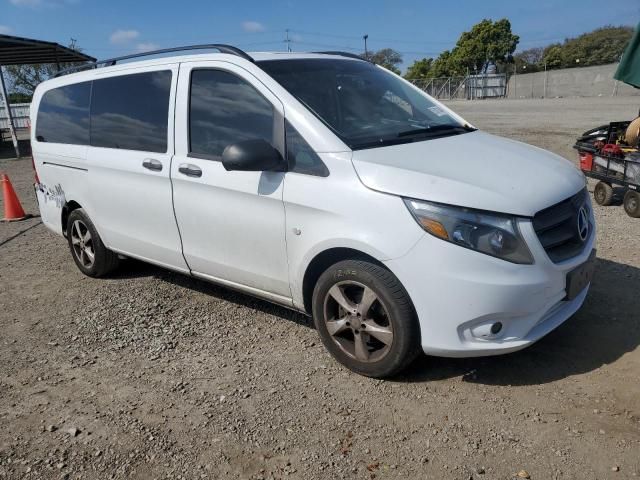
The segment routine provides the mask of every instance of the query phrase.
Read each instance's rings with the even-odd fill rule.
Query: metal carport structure
[[[59,70],[60,64],[65,63],[88,62],[96,62],[95,58],[57,43],[0,34],[0,98],[6,107],[10,132],[17,157],[20,157],[18,143],[3,74],[3,67],[9,65],[48,64],[55,64]]]

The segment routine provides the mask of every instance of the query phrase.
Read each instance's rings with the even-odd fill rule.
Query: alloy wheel
[[[93,241],[91,234],[85,223],[79,220],[75,220],[72,225],[71,232],[71,241],[74,254],[84,268],[90,269],[93,265],[95,261],[95,253]]]
[[[324,321],[328,332],[333,340],[344,353],[361,362],[377,362],[386,356],[391,348],[394,336],[393,329],[387,309],[381,300],[371,288],[361,283],[353,281],[343,281],[335,284],[331,287],[325,297],[324,304]]]

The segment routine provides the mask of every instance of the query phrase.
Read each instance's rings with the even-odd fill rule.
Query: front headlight
[[[518,228],[516,220],[513,216],[489,213],[463,208],[410,199],[403,200],[418,223],[429,233],[439,238],[463,247],[519,264],[533,264],[533,258]]]

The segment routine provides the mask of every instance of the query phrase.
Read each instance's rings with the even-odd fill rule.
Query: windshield
[[[259,66],[270,75],[327,125],[353,150],[425,140],[464,133],[473,129],[461,123],[425,96],[394,75],[368,62],[337,59],[314,59],[269,60],[258,62]]]

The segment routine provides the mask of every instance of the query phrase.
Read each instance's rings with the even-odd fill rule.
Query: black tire
[[[119,263],[119,259],[116,253],[111,251],[105,247],[94,225],[86,213],[83,209],[76,209],[71,212],[68,218],[67,225],[67,238],[72,257],[80,271],[86,275],[92,277],[102,277],[115,269]],[[93,251],[93,260],[89,263],[90,257],[90,251]],[[81,245],[77,243],[79,237],[82,238]]]
[[[313,291],[312,304],[314,322],[323,343],[336,360],[351,370],[359,374],[376,378],[384,378],[392,376],[400,372],[412,362],[420,353],[420,330],[414,309],[407,292],[395,275],[383,267],[365,260],[345,260],[332,265],[320,276]],[[360,300],[366,293],[376,297],[371,303],[356,300],[355,308],[365,304],[370,305],[362,315],[352,312],[352,316],[343,317],[345,311],[330,293],[333,286],[345,294],[358,295],[358,289],[362,289]],[[327,317],[331,308],[336,308],[341,311],[328,320],[333,326],[347,318],[352,319],[352,323],[345,321],[346,327],[333,336],[329,333]],[[355,346],[357,337],[363,346],[369,359],[365,361],[356,358],[356,351],[349,354],[343,345],[349,345],[349,337]],[[376,338],[380,333],[379,327],[391,331],[391,340],[385,344]],[[368,323],[370,332],[378,332],[375,336],[364,330]],[[359,329],[367,334],[359,333]],[[354,328],[354,321],[358,322]]]
[[[602,206],[607,206],[611,205],[613,197],[613,190],[612,186],[600,180],[595,186],[593,196],[596,203]]]
[[[624,194],[623,204],[625,212],[632,218],[640,218],[640,195],[637,191],[629,190]]]

